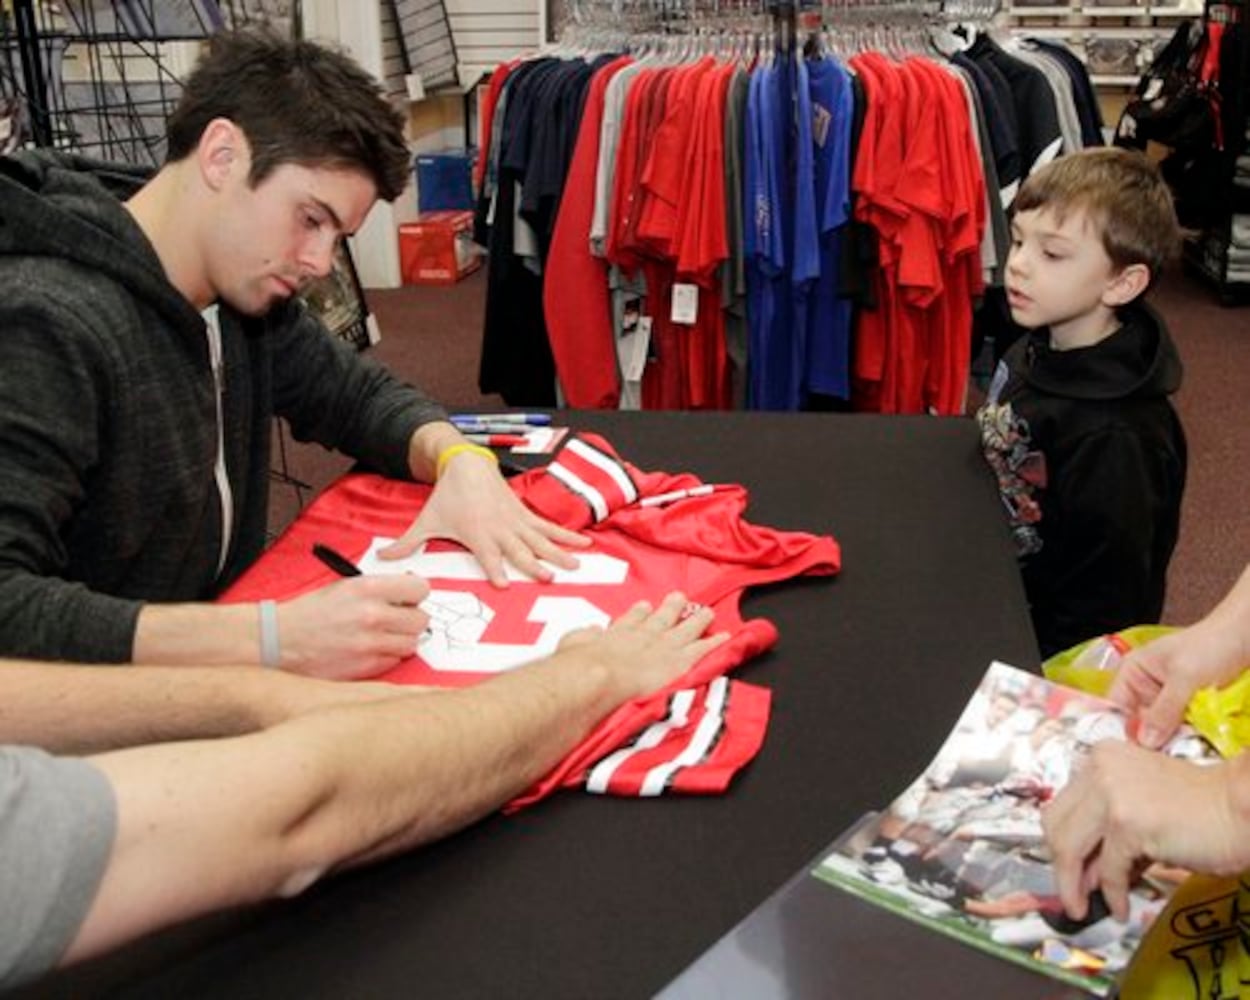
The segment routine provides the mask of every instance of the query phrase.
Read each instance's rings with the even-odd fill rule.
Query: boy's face
[[[1097,341],[1115,328],[1114,306],[1121,304],[1112,293],[1118,273],[1103,246],[1099,232],[1083,208],[1071,208],[1063,213],[1062,220],[1049,206],[1016,213],[1012,223],[1012,240],[1005,273],[1007,298],[1013,320],[1028,329],[1050,327],[1053,340],[1058,347],[1080,346]]]
[[[246,164],[232,177],[211,235],[206,259],[211,284],[220,297],[245,314],[260,315],[297,292],[312,279],[330,272],[339,239],[358,230],[377,197],[373,181],[361,171],[284,164],[277,167],[253,189],[246,181]]]

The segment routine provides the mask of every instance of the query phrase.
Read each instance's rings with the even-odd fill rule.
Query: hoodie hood
[[[123,204],[150,176],[148,169],[96,161],[85,157],[45,151],[26,151],[0,159],[0,260],[9,255],[40,256],[71,261],[114,279],[176,323],[184,323],[197,312],[167,279],[154,248]]]
[[[1175,346],[1158,315],[1146,303],[1136,302],[1118,311],[1121,326],[1106,339],[1091,347],[1060,351],[1050,347],[1048,329],[1030,332],[1024,346],[1025,356],[1021,372],[1025,381],[1039,391],[1058,397],[1087,400],[1164,397],[1176,392],[1181,384],[1183,367]]]

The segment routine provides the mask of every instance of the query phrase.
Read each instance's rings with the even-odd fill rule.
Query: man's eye
[[[316,216],[310,213],[302,213],[302,221],[305,228],[311,230],[317,230],[322,226],[323,220]]]

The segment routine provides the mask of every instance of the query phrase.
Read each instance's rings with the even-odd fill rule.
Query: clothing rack
[[[985,227],[992,205],[979,165],[988,136],[969,72],[953,70],[927,30],[992,15],[990,0],[866,2],[577,0],[556,47],[497,68],[483,119],[483,187],[476,232],[492,256],[479,387],[519,406],[565,400],[572,406],[637,408],[879,409],[885,412],[955,412],[962,407],[972,300],[1004,255],[1006,226]],[[886,181],[866,166],[852,184],[855,117],[875,98],[866,156],[899,157],[907,95],[930,94],[944,124],[914,130],[923,146],[910,161],[894,160]],[[890,186],[903,175],[908,230],[888,230]],[[696,170],[706,155],[725,159],[724,172]],[[862,327],[863,358],[847,353]],[[723,220],[706,208],[725,200]],[[956,191],[960,203],[941,201],[943,191]],[[917,360],[898,375],[900,355]]]
[[[801,41],[825,33],[850,36],[852,50],[871,48],[905,48],[915,43],[910,34],[920,35],[934,27],[958,25],[970,34],[985,28],[1002,8],[1002,0],[751,0],[566,0],[566,26],[560,45],[590,50],[639,51],[681,38],[703,38],[710,46],[714,40],[746,36],[763,37],[763,48],[776,53],[793,53]]]

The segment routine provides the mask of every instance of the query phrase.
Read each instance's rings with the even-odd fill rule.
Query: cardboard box
[[[473,215],[471,211],[447,211],[422,212],[415,222],[401,224],[398,229],[401,277],[404,284],[425,285],[451,285],[481,266],[481,250],[472,242]]]
[[[461,148],[418,154],[414,162],[418,209],[421,213],[444,210],[471,209],[475,206],[472,188],[472,171],[476,150]]]

